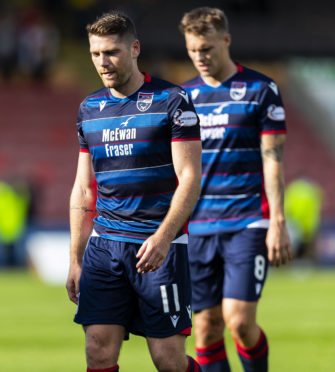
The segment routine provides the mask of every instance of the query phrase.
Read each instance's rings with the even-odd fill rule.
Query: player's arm
[[[277,266],[287,263],[291,258],[290,243],[286,227],[284,211],[284,192],[285,186],[284,182],[283,159],[284,144],[286,138],[285,134],[263,134],[261,138],[261,150],[263,162],[263,169],[266,195],[269,203],[270,215],[270,223],[267,235],[266,242],[268,249],[268,257],[271,264]]]
[[[87,242],[92,230],[93,223],[93,219],[95,212],[96,189],[93,181],[94,177],[91,160],[91,154],[80,151],[78,162],[77,172],[74,184],[70,198],[70,267],[66,286],[70,300],[76,303],[78,302],[79,285],[79,281],[81,273],[81,267],[83,256]]]
[[[169,250],[172,241],[187,219],[190,215],[199,196],[201,187],[201,141],[176,141],[172,143],[172,156],[174,167],[178,180],[178,186],[173,196],[169,210],[165,218],[156,232],[144,242],[139,251],[137,257],[140,259],[137,265],[138,271],[142,273],[149,271],[154,271],[162,265]]]

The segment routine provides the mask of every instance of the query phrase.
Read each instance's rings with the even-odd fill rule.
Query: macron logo
[[[185,100],[188,104],[189,102],[189,98],[188,94],[184,91],[180,91],[182,92],[178,92]]]
[[[191,307],[189,304],[187,307],[186,305],[186,309],[188,313],[190,319],[192,319],[192,312]]]
[[[100,104],[100,112],[103,110],[106,104],[106,101],[100,101],[99,106]]]
[[[200,92],[200,90],[198,89],[193,89],[191,92],[192,99],[195,100],[199,94]]]
[[[134,116],[130,116],[132,117],[129,117],[126,121],[121,123],[120,125],[124,127],[126,127],[129,121],[130,120],[136,117]]]
[[[268,85],[277,96],[278,96],[278,89],[277,85],[273,82],[269,83]]]
[[[176,328],[178,321],[180,317],[181,316],[173,315],[171,316],[170,317],[170,318],[172,322],[174,327]]]

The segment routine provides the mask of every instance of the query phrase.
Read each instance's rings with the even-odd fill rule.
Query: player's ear
[[[140,52],[140,46],[139,39],[138,41],[137,39],[133,41],[131,45],[131,54],[132,58],[137,58],[139,56]]]
[[[231,44],[231,35],[229,33],[225,33],[224,36],[224,40],[228,48]]]

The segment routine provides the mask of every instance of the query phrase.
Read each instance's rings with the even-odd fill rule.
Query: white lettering
[[[109,137],[110,129],[103,129],[102,142],[107,142],[109,141]]]
[[[106,144],[105,146],[106,156],[109,157],[115,157],[122,156],[127,155],[125,156],[132,155],[133,145],[134,144],[128,144],[110,145]]]
[[[209,128],[205,129],[201,128],[201,138],[202,140],[211,139],[220,139],[224,138],[225,128],[219,127],[217,128]]]
[[[110,146],[106,144],[105,146],[106,156],[109,157],[110,156],[109,152],[109,148]]]
[[[198,115],[200,119],[200,126],[204,127],[204,126],[223,125],[227,125],[229,120],[229,115],[228,113],[216,115],[211,113],[207,115],[203,114],[198,114]]]
[[[117,128],[115,130],[105,129],[103,129],[102,134],[102,142],[118,141],[127,139],[128,140],[132,139],[136,139],[136,128],[127,129],[123,129]]]

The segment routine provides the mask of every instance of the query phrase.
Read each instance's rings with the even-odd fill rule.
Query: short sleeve
[[[78,114],[77,122],[78,140],[79,140],[80,152],[89,152],[89,148],[85,137],[83,131],[82,127],[83,115],[83,102],[80,106]]]
[[[186,91],[178,87],[172,89],[168,101],[168,114],[171,125],[171,141],[185,141],[200,140],[200,130],[199,119],[196,113],[194,106],[190,97]]]
[[[272,80],[271,82],[266,83],[261,95],[259,105],[260,103],[259,115],[260,115],[259,119],[260,131],[261,134],[273,134],[286,133],[285,110],[281,97],[280,93],[276,84]]]

